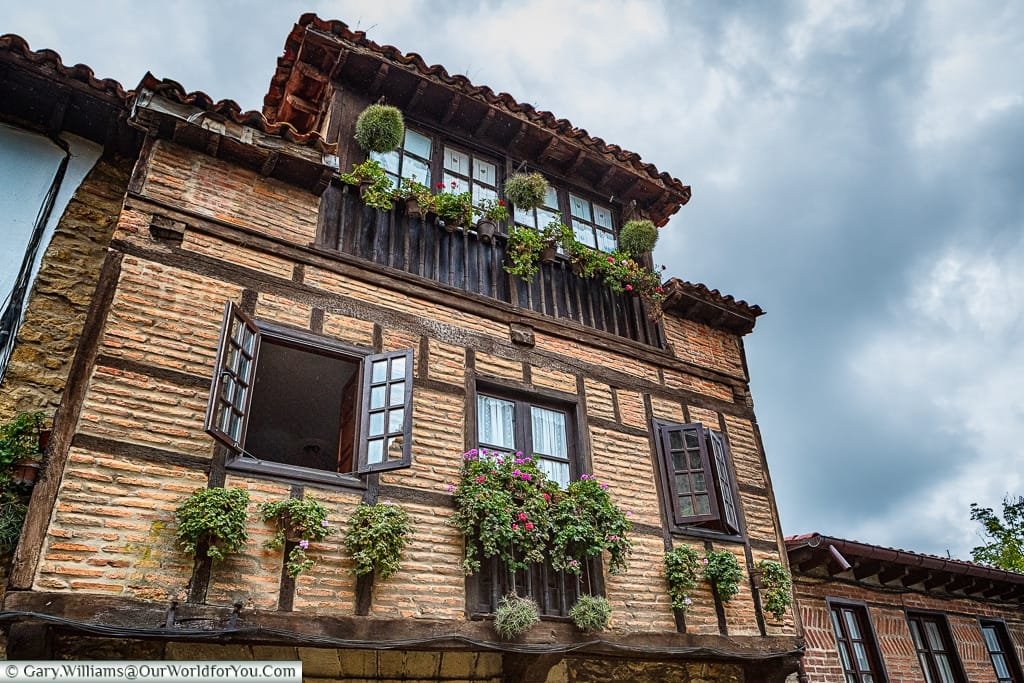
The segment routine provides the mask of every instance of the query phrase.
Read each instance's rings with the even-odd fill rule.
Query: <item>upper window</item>
[[[233,304],[228,303],[206,421],[207,431],[237,454],[230,466],[305,479],[332,480],[343,474],[387,470],[410,466],[412,350],[370,355],[306,333],[254,321]]]
[[[414,180],[428,187],[431,187],[431,164],[433,144],[431,138],[426,136],[407,127],[402,147],[397,150],[385,153],[370,152],[370,157],[380,163],[395,186],[399,185],[402,178]]]
[[[680,527],[698,525],[714,531],[732,534],[741,534],[736,505],[736,499],[728,464],[729,458],[728,447],[722,434],[705,428],[700,424],[657,424],[659,454],[666,485],[668,511],[675,525]]]
[[[451,191],[459,193],[471,191],[473,204],[478,207],[485,200],[498,200],[497,183],[497,166],[494,162],[449,146],[445,146],[443,164],[444,175],[443,179],[446,191]]]
[[[519,400],[481,393],[477,397],[478,440],[480,447],[507,452],[521,451],[534,457],[540,470],[563,488],[567,487],[570,479],[571,443],[568,432],[566,411],[553,406],[538,405],[526,400]]]
[[[830,604],[831,619],[838,650],[844,673],[846,683],[882,683],[886,680],[866,609],[862,605]]]
[[[966,679],[954,648],[945,617],[939,614],[908,613],[908,623],[926,683],[965,683]]]
[[[607,252],[615,251],[616,247],[616,238],[610,209],[573,194],[569,192],[569,201],[572,225],[576,239],[584,245]]]
[[[535,209],[525,210],[514,206],[514,217],[515,223],[540,230],[558,218],[560,214],[558,193],[555,187],[549,185],[546,197],[542,207]]]
[[[1024,681],[1016,655],[1015,650],[1004,623],[1000,621],[988,620],[982,620],[981,625],[983,637],[999,683],[1020,683]]]

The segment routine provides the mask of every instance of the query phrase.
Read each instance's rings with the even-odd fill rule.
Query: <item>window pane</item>
[[[478,438],[480,442],[511,450],[515,450],[514,425],[515,404],[511,402],[487,396],[482,395],[478,397]]]
[[[686,443],[686,447],[694,449],[698,448],[699,446],[697,431],[693,429],[689,429],[684,432],[685,436]]]
[[[693,477],[694,481],[694,490],[697,492],[706,492],[707,490],[705,476],[703,473],[694,473]]]
[[[540,229],[546,226],[557,219],[558,215],[557,211],[555,211],[544,209],[537,209],[537,224]]]
[[[710,514],[710,505],[708,496],[705,494],[700,494],[695,496],[695,502],[696,514],[701,515],[705,515]]]
[[[699,451],[691,451],[689,453],[690,469],[699,471],[703,469],[702,460]]]
[[[1012,679],[1004,657],[1002,654],[993,654],[992,657],[993,662],[997,675],[1001,679]]]
[[[386,153],[370,152],[370,158],[379,162],[384,170],[392,174],[398,174],[400,167],[400,156],[398,151],[393,151]]]
[[[578,241],[586,246],[593,248],[597,248],[597,244],[593,230],[590,225],[574,220],[572,222],[574,235]]]
[[[405,379],[406,363],[406,359],[403,355],[395,358],[391,362],[390,380]]]
[[[403,405],[405,401],[405,382],[397,382],[390,385],[389,405],[394,406]]]
[[[496,165],[479,159],[474,159],[474,169],[473,178],[477,181],[493,187],[497,185],[496,176]]]
[[[932,621],[923,621],[925,630],[930,648],[935,651],[942,651],[946,649],[943,646],[941,634],[936,623]]]
[[[678,450],[683,448],[682,433],[678,430],[669,431],[670,447],[673,450]],[[677,469],[685,469],[685,465],[677,467]]]
[[[567,488],[569,481],[569,467],[568,463],[544,458],[537,458],[537,464],[539,469],[546,474],[549,479],[557,483],[562,488]]]
[[[444,168],[464,176],[470,176],[470,163],[469,156],[459,151],[445,146],[444,155]]]
[[[386,386],[378,386],[372,388],[370,394],[370,408],[372,409],[383,408],[385,404]]]
[[[544,205],[546,207],[557,211],[558,203],[557,190],[553,186],[549,185],[546,195]]]
[[[371,413],[369,417],[369,436],[379,436],[384,434],[384,412],[378,412],[376,413]]]
[[[427,137],[407,128],[406,131],[404,149],[420,157],[426,158],[430,158],[431,154],[431,140]]]
[[[372,382],[376,384],[386,381],[387,375],[387,370],[388,362],[384,360],[372,362]]]
[[[518,207],[514,207],[514,216],[515,222],[531,227],[536,228],[536,222],[534,212],[533,210],[524,210]]]
[[[843,668],[846,670],[854,670],[851,662],[849,653],[845,642],[839,642],[839,652],[842,660]]]
[[[867,655],[863,644],[859,642],[854,642],[852,643],[859,671],[865,671],[870,670],[870,667]]]
[[[694,512],[693,503],[691,497],[688,495],[679,496],[679,504],[680,514],[685,517],[693,516]]]
[[[586,221],[591,221],[590,208],[590,203],[587,201],[570,193],[569,197],[570,201],[570,209],[572,216],[584,219]]]
[[[676,483],[677,491],[679,494],[690,493],[691,491],[689,474],[684,474],[682,475],[676,475],[675,479]]]
[[[388,426],[387,430],[389,433],[402,432],[404,421],[404,408],[397,408],[389,411],[388,416]]]
[[[384,443],[383,439],[371,439],[367,445],[367,460],[369,464],[377,464],[383,462],[384,458],[383,451],[383,447]]]
[[[431,175],[429,165],[425,162],[417,158],[406,156],[403,164],[402,177],[414,180],[429,187],[431,180]]]
[[[837,613],[834,609],[831,613],[834,631],[837,638],[842,638],[842,627]]]
[[[956,683],[953,675],[948,656],[944,654],[936,654],[935,656],[940,679],[941,683]]]
[[[922,639],[917,620],[911,620],[909,623],[916,649],[921,650],[925,649],[924,643]]]
[[[472,198],[474,205],[479,206],[485,200],[497,201],[497,193],[492,189],[478,184],[474,184],[472,190]]]
[[[594,222],[599,226],[605,228],[610,232],[613,228],[611,211],[607,208],[596,205],[592,205],[594,216]]]
[[[994,630],[991,626],[984,626],[982,630],[984,639],[987,647],[990,652],[996,652],[1001,650]]]
[[[564,413],[543,408],[531,406],[533,438],[533,452],[564,458],[568,457],[566,438],[565,417]]]
[[[861,638],[855,615],[852,610],[844,610],[843,612],[849,634],[852,639],[859,639]]]
[[[934,682],[929,665],[929,658],[924,654],[919,654],[919,659],[923,673],[924,673],[926,683],[934,683]]]
[[[614,251],[617,245],[615,237],[612,233],[600,230],[596,231],[598,248],[602,251],[609,252]]]

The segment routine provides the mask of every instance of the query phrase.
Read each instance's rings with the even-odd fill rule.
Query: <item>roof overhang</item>
[[[264,103],[263,112],[269,121],[288,122],[301,131],[321,130],[330,104],[331,83],[395,105],[417,120],[458,131],[489,147],[503,149],[515,159],[523,160],[555,178],[569,178],[627,206],[634,205],[661,227],[690,198],[691,190],[679,180],[642,161],[639,155],[608,144],[565,120],[484,86],[475,85],[462,75],[451,75],[441,66],[428,66],[419,55],[377,44],[339,21],[325,21],[312,14],[303,15],[290,33]]]
[[[684,281],[677,278],[673,278],[664,284],[665,296],[662,308],[668,313],[740,335],[748,334],[753,330],[757,318],[765,313],[760,307],[721,293],[702,284]]]

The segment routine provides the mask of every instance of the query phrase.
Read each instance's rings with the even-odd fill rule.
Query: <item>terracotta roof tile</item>
[[[17,59],[36,65],[52,67],[60,76],[83,83],[97,91],[108,95],[124,102],[131,96],[132,92],[126,92],[118,81],[108,78],[100,79],[96,78],[93,69],[83,64],[77,64],[73,66],[66,66],[57,52],[47,49],[33,51],[26,40],[20,36],[13,34],[0,35],[0,53],[6,53],[12,55]]]

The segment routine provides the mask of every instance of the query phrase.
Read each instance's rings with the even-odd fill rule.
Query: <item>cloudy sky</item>
[[[1023,495],[1024,400],[1024,195],[1024,2],[650,2],[611,0],[483,2],[260,2],[64,3],[38,0],[0,5],[0,33],[19,33],[35,48],[55,48],[67,63],[82,62],[132,88],[146,71],[258,110],[286,35],[303,10],[344,21],[369,35],[564,117],[602,138],[632,150],[693,186],[693,199],[665,228],[655,256],[673,276],[710,285],[768,310],[746,342],[756,404],[786,534],[813,531],[963,558],[978,541],[968,504],[998,505],[1005,494]]]

